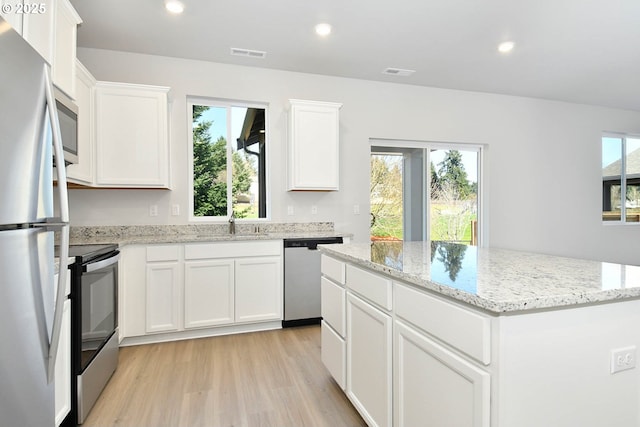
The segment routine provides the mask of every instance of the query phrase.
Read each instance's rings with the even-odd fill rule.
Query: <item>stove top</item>
[[[100,257],[104,255],[118,250],[118,244],[88,244],[86,245],[70,245],[69,250],[69,256],[76,258],[76,262],[80,262],[83,263]],[[55,247],[55,256],[59,256],[59,248]]]

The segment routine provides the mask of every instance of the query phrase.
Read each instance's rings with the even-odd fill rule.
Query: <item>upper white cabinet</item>
[[[53,56],[53,81],[56,86],[72,98],[75,98],[75,84],[77,27],[82,21],[78,14],[68,0],[55,0],[55,7],[54,35]],[[29,28],[25,26],[25,31]]]
[[[15,6],[21,7],[23,3],[22,4],[22,0],[17,0],[13,1],[9,0],[0,0],[0,5],[10,5],[11,7],[0,8],[0,16],[11,25],[13,29],[22,35],[23,33],[23,14],[16,13]]]
[[[330,191],[339,189],[339,110],[342,104],[338,103],[299,100],[291,99],[290,104],[288,157],[288,190],[319,190]]]
[[[169,188],[168,88],[164,87],[121,83],[99,82],[96,85],[96,185],[106,187]]]
[[[31,2],[0,0],[6,10],[0,13],[12,26],[52,67],[53,83],[70,98],[75,99],[75,69],[77,38],[77,26],[82,20],[68,0],[43,0],[36,2]]]
[[[54,5],[54,0],[44,0],[38,3],[38,13],[23,14],[22,31],[23,38],[28,41],[30,45],[36,49],[40,54],[49,64],[53,64],[54,48],[56,40],[55,33],[55,20],[58,6]],[[75,38],[72,43],[75,45]]]
[[[70,182],[85,185],[93,185],[95,179],[94,175],[95,153],[95,92],[96,80],[86,68],[78,61],[76,61],[76,103],[78,107],[78,163],[67,165],[67,177]]]

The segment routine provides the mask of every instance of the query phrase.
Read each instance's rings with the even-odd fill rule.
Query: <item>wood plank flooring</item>
[[[367,426],[320,361],[320,326],[310,326],[271,331],[251,333],[121,348],[118,368],[83,425],[85,427],[278,427],[312,427]]]

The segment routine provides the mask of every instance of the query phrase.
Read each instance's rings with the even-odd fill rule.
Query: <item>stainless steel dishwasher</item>
[[[336,244],[343,243],[342,237],[333,237],[329,238],[316,238],[284,239],[284,319],[282,323],[283,327],[299,326],[320,323],[321,317],[321,297],[320,293],[321,285],[320,279],[321,275],[320,264],[321,255],[317,249],[317,244]]]

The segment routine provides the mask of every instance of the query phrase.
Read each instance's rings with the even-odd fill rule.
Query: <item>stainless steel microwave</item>
[[[54,90],[62,140],[64,154],[65,164],[78,163],[78,109],[74,102],[57,88]]]

